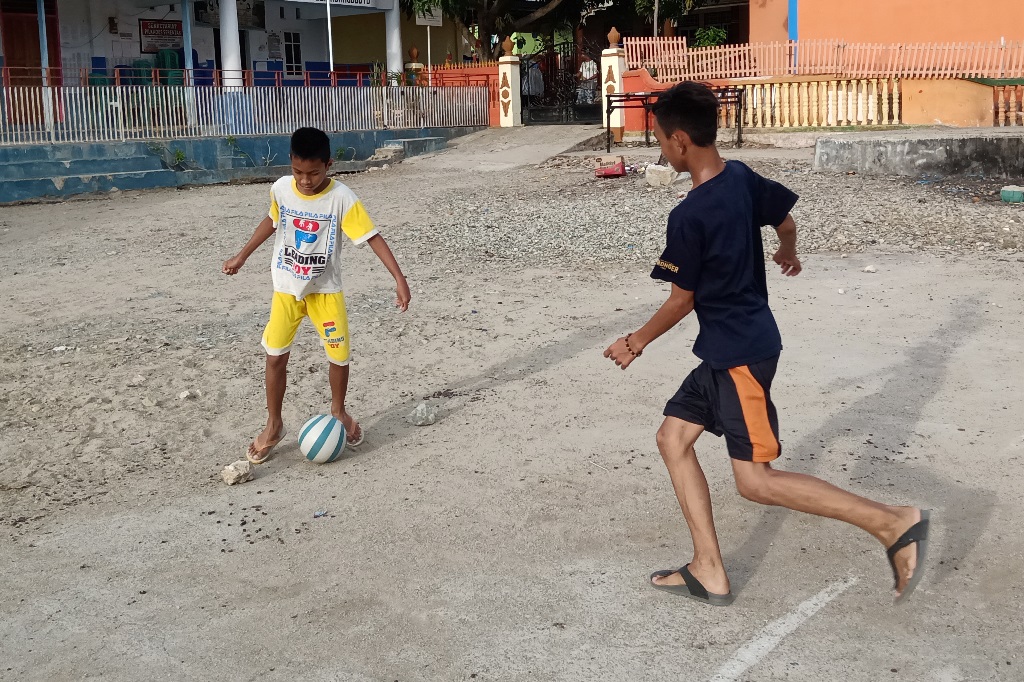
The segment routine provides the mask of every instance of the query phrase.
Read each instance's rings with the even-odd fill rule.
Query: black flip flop
[[[662,570],[652,573],[649,580],[652,587],[675,594],[716,606],[727,606],[734,602],[735,597],[731,592],[724,594],[709,593],[705,587],[689,572],[688,565],[675,570]],[[662,578],[677,572],[680,574],[684,581],[685,585],[662,585],[654,582],[655,578]]]
[[[894,575],[894,589],[898,586],[899,577],[894,558],[897,552],[913,543],[917,543],[917,559],[914,571],[902,593],[894,599],[894,603],[900,603],[908,598],[915,589],[923,575],[927,553],[930,515],[930,510],[921,510],[921,520],[908,529],[892,546],[887,549],[887,556]]]

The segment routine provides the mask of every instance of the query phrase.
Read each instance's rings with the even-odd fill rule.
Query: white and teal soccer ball
[[[329,415],[319,415],[311,418],[302,426],[298,438],[299,448],[308,461],[319,464],[332,462],[340,458],[344,451],[346,443],[346,430],[343,424],[337,419]]]

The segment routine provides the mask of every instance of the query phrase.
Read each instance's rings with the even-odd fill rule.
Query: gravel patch
[[[422,247],[431,252],[500,259],[539,265],[651,262],[662,250],[667,215],[691,185],[686,179],[670,187],[650,188],[640,173],[617,179],[598,179],[593,176],[593,160],[585,157],[557,157],[539,166],[502,176],[502,183],[483,183],[437,196],[427,216]],[[806,161],[755,161],[749,163],[757,172],[786,184],[802,197],[793,213],[800,228],[799,245],[801,252],[854,252],[882,248],[888,251],[928,251],[952,254],[987,252],[1005,256],[1019,255],[1024,243],[1024,206],[1001,203],[998,199],[999,182],[976,179],[906,179],[814,172]],[[765,229],[766,248],[773,248],[774,232]]]

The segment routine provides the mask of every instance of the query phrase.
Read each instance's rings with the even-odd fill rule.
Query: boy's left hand
[[[802,270],[802,266],[795,250],[786,249],[780,248],[773,257],[773,261],[777,264],[781,266],[781,271],[784,276],[797,276]]]
[[[629,349],[625,337],[621,337],[608,347],[604,353],[604,357],[608,358],[615,362],[621,369],[625,370],[636,357]]]
[[[411,298],[411,292],[406,279],[403,277],[396,282],[396,306],[403,312],[407,311],[408,309]]]

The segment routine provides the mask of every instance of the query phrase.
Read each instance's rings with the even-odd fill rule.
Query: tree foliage
[[[560,26],[576,27],[583,13],[598,6],[606,4],[601,0],[401,0],[403,9],[410,14],[440,9],[446,17],[460,22],[463,27],[477,24],[480,38],[496,35],[502,37],[517,32],[532,32],[540,30],[550,30]],[[486,37],[483,42],[483,50],[487,51]]]
[[[678,18],[699,7],[703,4],[703,0],[659,0],[658,5],[659,20]],[[654,11],[655,0],[634,0],[637,14],[643,17],[653,17]]]

